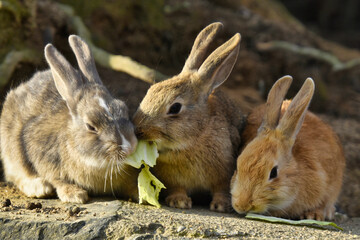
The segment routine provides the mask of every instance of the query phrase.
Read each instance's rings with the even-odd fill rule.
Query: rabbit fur
[[[211,210],[223,212],[231,209],[229,190],[231,176],[235,167],[235,160],[240,142],[239,130],[242,124],[242,113],[218,88],[228,77],[237,59],[240,45],[240,34],[236,34],[229,40],[219,47],[206,58],[208,48],[222,27],[222,23],[212,23],[200,32],[195,41],[190,54],[180,74],[162,82],[157,83],[151,86],[132,119],[136,128],[135,132],[139,138],[156,142],[159,150],[159,157],[156,165],[153,169],[154,173],[167,187],[165,201],[170,207],[185,208],[192,208],[192,201],[189,195],[196,192],[207,191],[212,193]]]
[[[341,189],[345,160],[341,144],[338,138],[331,128],[315,115],[307,110],[314,92],[314,84],[312,79],[308,78],[298,93],[292,101],[283,100],[292,81],[291,76],[285,76],[277,81],[269,92],[267,103],[253,110],[247,119],[247,124],[242,135],[245,147],[237,160],[237,170],[233,176],[231,184],[232,206],[237,212],[242,214],[247,212],[266,213],[280,217],[317,219],[315,220],[333,219],[336,201]]]
[[[104,194],[115,194],[125,197],[137,198],[136,170],[123,164],[124,158],[135,150],[137,143],[133,125],[129,120],[127,107],[122,101],[113,98],[101,81],[88,45],[79,36],[71,35],[69,39],[70,46],[75,54],[80,70],[75,70],[63,56],[49,43],[45,48],[45,57],[51,69],[36,73],[31,79],[9,92],[4,103],[1,115],[1,151],[5,177],[7,181],[13,182],[23,193],[30,197],[42,198],[51,196],[56,192],[61,201],[68,202],[83,203],[88,200],[88,193],[95,195]]]

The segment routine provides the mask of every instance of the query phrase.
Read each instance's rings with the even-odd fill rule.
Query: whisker
[[[104,188],[104,192],[106,192],[107,179],[109,168],[109,164],[106,169],[105,176]]]
[[[114,197],[116,197],[116,193],[115,195],[116,189],[113,188],[118,186],[116,183],[114,186],[114,180],[116,180],[124,174],[128,175],[128,176],[132,175],[127,171],[125,169],[125,164],[122,162],[127,158],[127,154],[122,150],[121,145],[116,145],[116,146],[109,144],[108,146],[104,147],[106,154],[106,156],[97,156],[101,159],[105,159],[101,164],[101,166],[105,166],[103,165],[106,164],[106,169],[104,179],[105,177],[104,186],[104,192],[108,191],[107,190],[108,184],[107,182],[110,181],[110,185],[111,191]]]
[[[122,175],[120,174],[124,171],[125,172],[122,168],[122,164],[118,162],[117,163],[116,165],[117,169],[117,174]]]
[[[116,197],[114,192],[113,185],[113,178],[112,180],[113,174],[113,167],[115,159],[113,157],[111,160],[111,170],[110,183],[113,196]]]

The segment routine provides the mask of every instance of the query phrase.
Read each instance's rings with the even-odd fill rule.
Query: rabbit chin
[[[291,196],[293,197],[290,196],[286,199],[281,200],[283,201],[277,201],[276,203],[270,204],[268,206],[268,210],[270,213],[273,212],[280,212],[284,213],[286,209],[288,209],[293,203],[295,199],[295,195]]]
[[[255,205],[257,206],[251,205],[247,205],[242,208],[233,204],[233,207],[236,212],[242,215],[244,214],[251,213],[256,213],[260,214],[263,213],[267,213],[268,211],[268,206],[266,205]],[[251,210],[248,209],[251,207]]]

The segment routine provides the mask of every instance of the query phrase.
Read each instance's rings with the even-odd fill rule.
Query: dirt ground
[[[9,184],[0,183],[0,239],[7,239],[96,239],[102,238],[113,239],[176,239],[203,238],[216,239],[220,238],[229,239],[263,239],[276,238],[287,239],[291,238],[302,239],[314,238],[319,239],[360,239],[360,218],[349,219],[341,215],[337,219],[337,224],[345,230],[341,231],[329,227],[325,228],[317,228],[306,226],[295,226],[267,223],[246,219],[235,213],[222,214],[209,211],[205,206],[196,206],[190,210],[182,210],[165,207],[159,208],[110,198],[94,198],[87,204],[80,204],[62,203],[57,199],[30,199],[25,197]],[[5,197],[11,201],[5,201]]]

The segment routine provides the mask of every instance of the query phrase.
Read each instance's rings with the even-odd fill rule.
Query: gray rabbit
[[[124,164],[124,159],[135,150],[137,143],[133,125],[129,120],[127,107],[122,101],[113,98],[100,79],[88,45],[79,36],[71,35],[69,39],[70,46],[75,54],[80,70],[75,70],[63,56],[49,43],[45,48],[45,56],[51,70],[36,73],[29,81],[10,91],[5,100],[1,116],[1,151],[4,170],[6,180],[12,182],[27,196],[40,198],[52,196],[55,190],[61,201],[68,202],[85,203],[88,199],[88,193],[96,195],[114,193],[124,197],[137,198],[136,170]]]

